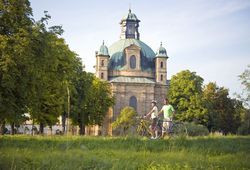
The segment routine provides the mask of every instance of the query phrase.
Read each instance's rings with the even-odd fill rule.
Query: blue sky
[[[164,46],[167,50],[169,58],[168,63],[168,80],[176,73],[186,69],[197,72],[197,74],[204,78],[205,84],[211,81],[230,89],[230,94],[242,92],[242,88],[238,77],[250,63],[250,0],[178,0],[172,1],[168,0],[164,1],[156,0],[125,0],[121,1],[113,0],[108,0],[104,1],[96,0],[87,1],[81,0],[44,0],[40,1],[36,0],[30,0],[35,20],[43,16],[43,11],[47,10],[52,17],[49,25],[62,25],[65,32],[63,36],[70,48],[78,54],[86,66],[86,70],[94,72],[93,67],[95,63],[95,51],[98,50],[103,40],[105,40],[105,44],[109,46],[119,39],[120,31],[119,21],[127,13],[130,3],[132,11],[141,21],[139,29],[140,35],[140,39],[156,51],[162,41]]]

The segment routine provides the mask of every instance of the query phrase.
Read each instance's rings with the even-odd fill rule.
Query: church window
[[[161,68],[163,68],[163,62],[161,62],[160,65]]]
[[[135,96],[131,96],[129,102],[129,106],[135,108],[133,109],[137,110],[137,100]]]
[[[101,66],[104,66],[104,60],[101,60]]]
[[[105,78],[104,77],[104,73],[101,73],[101,79]]]
[[[161,79],[162,82],[163,80],[163,76],[162,74],[160,79]]]
[[[136,67],[136,58],[133,54],[130,58],[130,67],[131,69],[135,69]]]

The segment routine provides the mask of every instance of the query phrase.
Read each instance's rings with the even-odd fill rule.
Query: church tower
[[[127,38],[135,39],[139,40],[140,39],[140,35],[138,29],[140,20],[138,19],[137,18],[135,14],[131,13],[131,9],[129,9],[129,13],[123,17],[120,23],[121,27],[121,32],[120,39],[129,39]]]
[[[156,53],[155,62],[155,76],[156,82],[161,84],[166,85],[167,81],[167,60],[168,58],[166,50],[162,45],[162,43],[161,43],[159,48]]]
[[[107,81],[108,79],[108,68],[109,56],[110,58],[107,46],[104,44],[104,40],[103,43],[100,48],[98,52],[96,52],[96,76],[101,79]]]

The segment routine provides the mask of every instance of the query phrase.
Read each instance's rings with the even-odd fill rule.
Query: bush
[[[187,129],[187,132],[189,136],[205,136],[209,134],[209,132],[207,128],[207,127],[204,126],[199,124],[191,123],[186,122],[185,124]]]
[[[242,135],[246,135],[250,134],[250,129],[249,122],[244,122],[239,128],[238,127],[237,134]]]
[[[134,119],[136,115],[136,111],[131,107],[126,107],[122,109],[121,112],[117,118],[112,124],[112,128],[115,130],[116,129],[120,131],[120,135],[124,135],[128,134],[125,132],[128,132],[129,128],[133,127],[135,123]]]

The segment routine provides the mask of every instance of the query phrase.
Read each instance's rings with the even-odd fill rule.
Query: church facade
[[[110,124],[117,118],[123,108],[127,106],[133,107],[139,115],[142,115],[148,113],[151,107],[151,101],[156,99],[158,103],[158,107],[161,107],[166,96],[168,88],[167,71],[167,60],[168,58],[166,50],[161,44],[156,53],[146,44],[140,40],[139,25],[140,20],[138,19],[136,15],[129,10],[128,14],[123,17],[120,23],[121,29],[120,40],[112,44],[109,48],[103,43],[97,53],[96,51],[96,76],[111,83],[112,90],[115,101],[115,105],[110,110],[104,123],[102,131],[109,134],[112,133]]]

